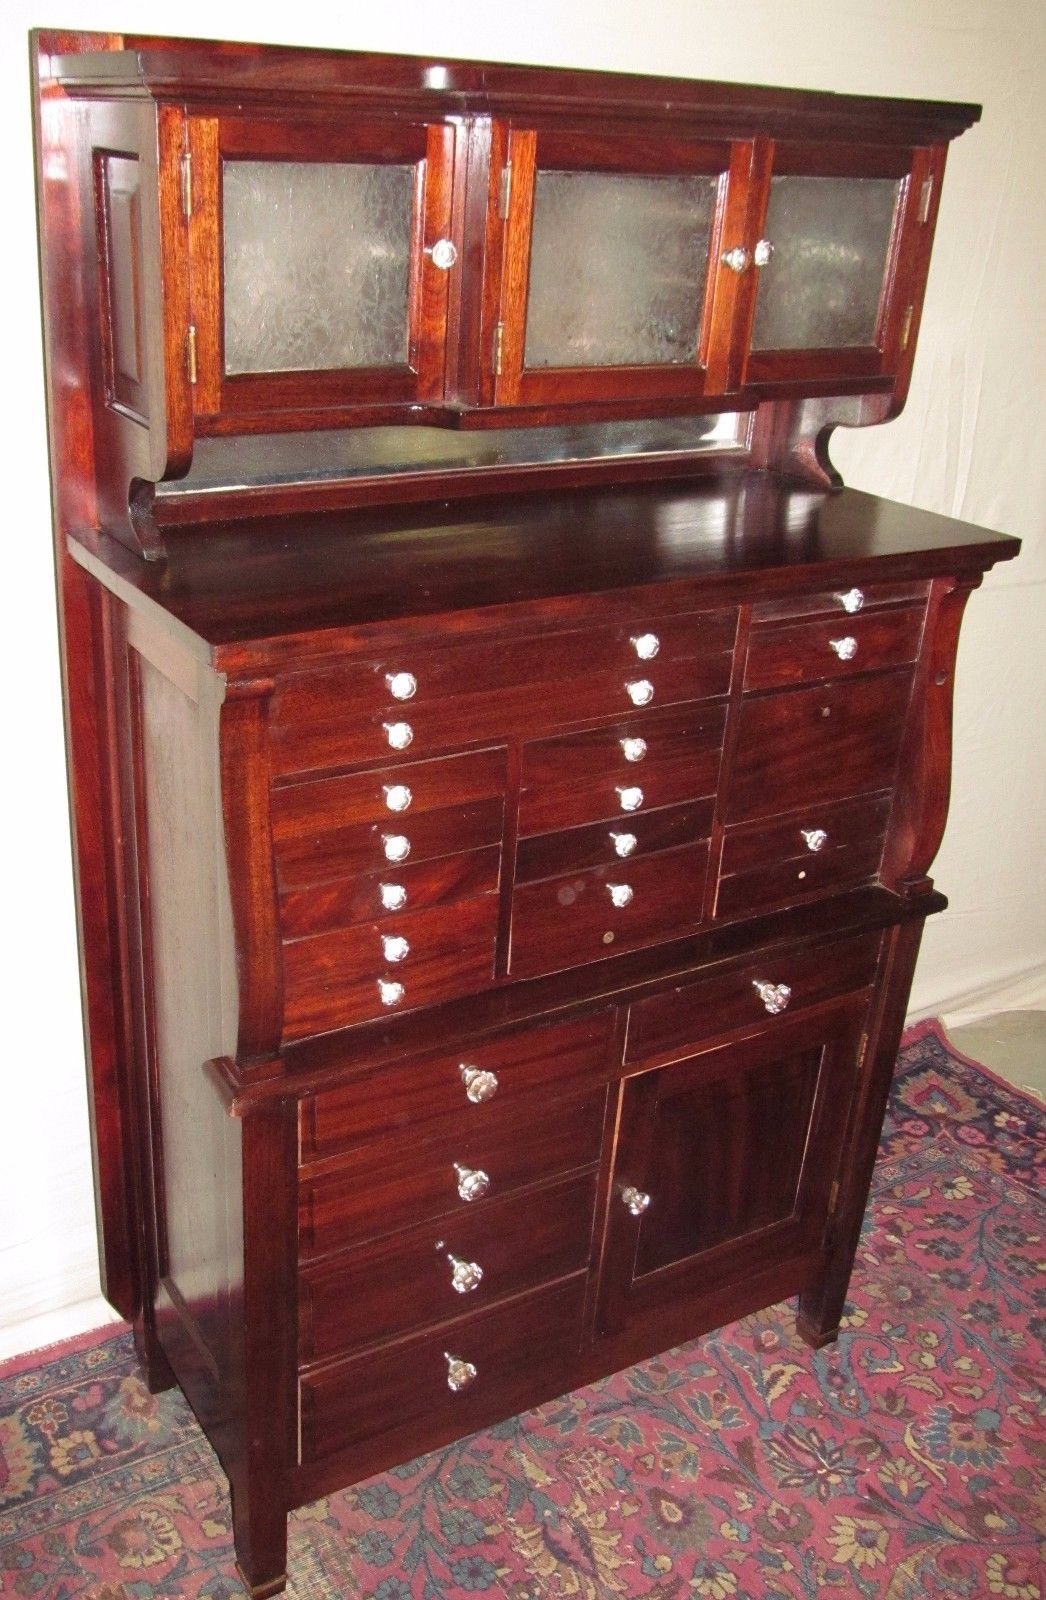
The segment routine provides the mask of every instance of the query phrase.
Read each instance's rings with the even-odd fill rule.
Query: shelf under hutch
[[[797,1295],[799,1332],[816,1347],[836,1336],[924,920],[945,904],[928,875],[948,810],[954,660],[965,599],[1016,540],[842,487],[826,453],[832,429],[896,416],[908,390],[948,142],[977,119],[976,107],[565,71],[112,35],[34,34],[42,267],[56,543],[100,1248],[106,1296],[131,1321],[150,1385],[181,1384],[229,1476],[239,1570],[256,1597],[285,1586],[287,1510],[780,1299]]]

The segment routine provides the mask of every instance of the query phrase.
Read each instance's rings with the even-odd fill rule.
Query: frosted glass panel
[[[846,177],[774,176],[764,234],[773,246],[772,258],[760,272],[752,345],[757,350],[867,346],[874,345],[879,302],[894,214],[900,183],[893,179]]]
[[[651,176],[539,170],[536,174],[525,348],[526,368],[684,363],[696,359],[717,178],[701,176]]]
[[[229,161],[223,166],[225,370],[229,374],[407,365],[408,354],[408,291],[414,170],[410,165]]]

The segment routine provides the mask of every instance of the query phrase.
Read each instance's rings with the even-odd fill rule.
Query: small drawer
[[[597,1161],[600,1149],[607,1089],[584,1091],[550,1105],[546,1094],[539,1093],[517,1099],[511,1115],[477,1124],[464,1113],[451,1133],[445,1129],[420,1146],[406,1139],[384,1140],[359,1148],[334,1168],[303,1170],[299,1188],[299,1254],[304,1260],[389,1234],[413,1224],[466,1212],[481,1212],[500,1199],[528,1185],[541,1183]]]
[[[401,815],[376,822],[340,827],[333,825],[276,845],[276,861],[279,886],[283,892],[325,883],[356,873],[381,875],[389,869],[500,846],[504,829],[504,798],[500,795],[486,799]]]
[[[352,824],[381,822],[393,826],[408,822],[414,815],[504,794],[507,763],[504,748],[492,749],[433,760],[401,763],[370,771],[280,787],[274,791],[272,806],[274,840],[277,847],[331,828]]]
[[[497,845],[485,849],[397,865],[388,862],[381,870],[285,892],[280,899],[281,927],[284,939],[293,939],[359,923],[395,919],[405,913],[448,904],[498,891],[501,853]]]
[[[524,1190],[478,1211],[465,1210],[302,1268],[299,1283],[299,1352],[303,1365],[359,1349],[537,1287],[586,1268],[589,1257],[596,1183],[594,1171],[560,1184]]]
[[[821,805],[891,787],[902,741],[911,687],[911,672],[903,671],[743,698],[726,803],[726,823],[734,824]]]
[[[708,796],[690,804],[621,814],[610,820],[518,840],[515,883],[522,884],[602,865],[612,865],[673,847],[697,844],[709,838],[714,811],[714,796]]]
[[[828,613],[844,618],[883,606],[924,604],[929,595],[929,583],[925,581],[903,581],[898,583],[842,584],[835,589],[784,595],[756,603],[751,611],[755,623]]]
[[[732,920],[797,903],[814,895],[837,893],[875,878],[881,861],[883,842],[881,838],[815,855],[778,862],[720,878],[714,915],[721,920]]]
[[[284,985],[284,1038],[299,1038],[480,989],[492,981],[499,897],[490,894],[450,906],[415,912],[380,924],[368,924],[287,942],[283,947]],[[408,947],[402,954],[393,955],[391,941],[405,942]]]
[[[843,619],[814,620],[781,627],[756,627],[751,632],[746,665],[745,689],[753,690],[782,687],[797,683],[846,677],[913,662],[918,652],[924,618],[924,610],[907,608],[868,612]]]
[[[640,807],[660,808],[714,793],[717,784],[725,718],[724,706],[705,706],[627,720],[608,727],[528,744],[523,748],[519,826],[521,836],[541,834],[631,812],[636,790],[641,791]]]
[[[737,1031],[772,1028],[779,1016],[795,1014],[810,1005],[844,996],[867,987],[874,977],[880,941],[876,933],[811,948],[771,950],[764,957],[716,977],[675,987],[631,1006],[625,1057],[627,1064],[670,1058],[703,1041]]]
[[[795,859],[802,861],[883,838],[888,820],[892,796],[887,791],[839,803],[825,805],[814,803],[803,810],[756,825],[726,829],[720,872],[723,877],[753,869],[761,869]]]
[[[453,1118],[451,1133],[468,1137],[481,1130],[501,1126],[526,1105],[526,1092],[539,1087],[549,1104],[589,1084],[606,1083],[611,1070],[610,1049],[613,1012],[602,1010],[563,1022],[518,1030],[440,1055],[374,1066],[341,1086],[302,1102],[300,1129],[302,1162],[317,1160],[377,1136],[423,1131],[424,1125],[440,1118]]]
[[[358,1358],[335,1363],[301,1376],[299,1386],[301,1461],[310,1464],[378,1435],[399,1431],[416,1441],[451,1427],[461,1436],[524,1407],[533,1396],[555,1393],[563,1374],[563,1388],[580,1347],[586,1278],[579,1277]]]
[[[678,936],[701,923],[708,857],[707,844],[652,855],[517,888],[513,898],[509,971],[514,978],[570,968],[641,945]]]

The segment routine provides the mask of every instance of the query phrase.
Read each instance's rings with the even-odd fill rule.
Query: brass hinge
[[[868,1046],[869,1040],[869,1033],[866,1031],[861,1033],[857,1062],[857,1071],[859,1072],[863,1067]]]
[[[191,152],[185,151],[181,158],[181,195],[183,214],[186,221],[191,220],[193,212],[192,159]]]
[[[493,358],[493,371],[496,376],[500,376],[502,371],[504,329],[504,323],[499,321],[496,325],[494,331]]]
[[[186,347],[186,363],[189,381],[192,386],[197,384],[197,367],[196,330],[195,325],[190,324],[187,330]]]
[[[922,184],[918,212],[918,222],[925,225],[929,218],[934,186],[934,178],[932,174],[925,178]]]
[[[829,1218],[834,1212],[838,1201],[840,1189],[840,1181],[838,1178],[833,1181],[829,1194],[828,1209]]]
[[[906,309],[902,324],[900,340],[900,346],[901,350],[907,349],[909,343],[914,315],[914,305],[909,305]]]
[[[511,196],[512,178],[512,163],[508,162],[502,169],[500,176],[498,210],[500,219],[505,221],[508,217]]]

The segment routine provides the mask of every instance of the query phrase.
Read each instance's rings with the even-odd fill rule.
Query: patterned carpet
[[[951,1051],[933,1025],[922,1025],[905,1042],[843,1333],[837,1345],[814,1355],[794,1337],[792,1307],[785,1304],[293,1515],[289,1594],[296,1600],[544,1600],[624,1596],[653,1600],[790,1600],[821,1595],[900,1600],[937,1596],[1042,1600],[1044,1430],[1042,1426],[1044,1223],[1036,1176],[1043,1159],[1044,1109]],[[61,1346],[0,1369],[0,1592],[50,1600],[218,1600],[243,1594],[232,1569],[226,1484],[179,1394],[151,1398],[138,1379],[128,1335],[120,1331]]]

